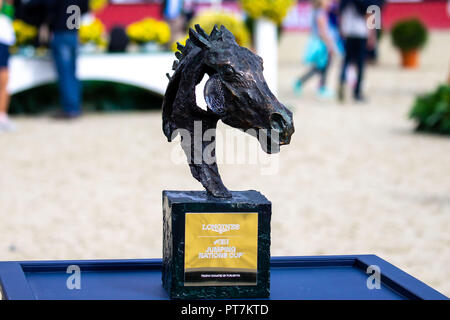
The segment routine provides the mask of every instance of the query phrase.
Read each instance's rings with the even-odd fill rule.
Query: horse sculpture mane
[[[263,62],[261,58],[249,50],[237,44],[232,33],[223,26],[219,29],[215,26],[209,35],[197,24],[195,30],[191,29],[185,46],[177,43],[176,59],[172,68],[174,72],[171,77],[168,73],[169,82],[163,101],[163,131],[169,142],[179,133],[181,137],[181,145],[186,155],[192,175],[203,185],[209,194],[215,197],[228,198],[231,194],[224,185],[219,174],[215,156],[215,142],[214,137],[209,141],[203,141],[204,133],[208,130],[215,130],[218,120],[222,120],[225,124],[244,130],[253,129],[264,150],[269,153],[277,152],[280,145],[288,144],[294,131],[292,113],[279,102],[269,89],[263,77]],[[206,73],[209,77],[204,92],[207,109],[203,110],[196,103],[195,88],[201,81]],[[203,156],[207,146],[209,151],[207,159]]]

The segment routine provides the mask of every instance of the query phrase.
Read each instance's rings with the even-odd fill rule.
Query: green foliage
[[[450,85],[442,85],[437,88],[437,90],[429,94],[424,95],[417,98],[413,107],[409,115],[413,119],[418,123],[417,130],[432,132],[450,135]]]
[[[162,103],[162,97],[144,89],[126,84],[103,81],[83,81],[83,111],[97,111],[101,112],[116,111],[146,110],[159,109]],[[40,114],[59,109],[60,107],[58,88],[56,84],[48,84],[37,87],[15,94],[11,97],[10,114]]]
[[[402,51],[406,51],[411,50],[418,49],[424,46],[427,41],[428,36],[428,32],[426,26],[419,20],[414,18],[398,21],[393,27],[391,31],[393,45]]]

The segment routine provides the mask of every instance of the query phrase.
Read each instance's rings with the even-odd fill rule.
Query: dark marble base
[[[212,197],[201,191],[163,191],[163,258],[162,283],[171,298],[180,299],[201,299],[208,298],[212,299],[223,298],[264,298],[270,295],[270,236],[271,202],[255,190],[232,192],[232,198],[226,199],[220,199]],[[185,260],[185,225],[186,213],[258,213],[257,222],[258,226],[257,237],[257,268],[256,285],[243,285],[221,286],[208,285],[194,286],[185,286]]]

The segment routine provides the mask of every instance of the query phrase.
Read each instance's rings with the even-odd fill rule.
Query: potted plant
[[[409,114],[410,118],[414,119],[417,124],[417,130],[437,133],[442,134],[450,135],[450,85],[442,84],[435,91],[418,97],[415,102],[414,105]]]
[[[400,50],[402,59],[402,66],[406,68],[413,68],[418,66],[418,52],[426,43],[428,36],[428,32],[424,24],[419,20],[415,18],[410,18],[412,19],[401,20],[394,25],[391,31],[393,45]]]

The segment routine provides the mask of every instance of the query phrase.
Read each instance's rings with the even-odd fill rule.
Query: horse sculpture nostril
[[[282,131],[283,133],[285,126],[286,128],[286,122],[281,114],[277,113],[272,113],[270,117],[270,123],[271,129],[275,130],[281,133]]]

